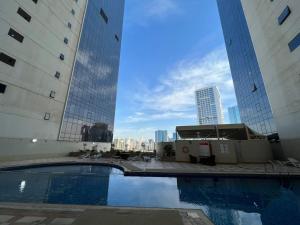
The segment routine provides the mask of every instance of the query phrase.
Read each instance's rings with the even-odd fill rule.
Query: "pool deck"
[[[31,224],[48,225],[128,225],[214,225],[201,210],[187,209],[165,209],[131,208],[109,207],[96,206],[60,205],[38,204],[0,203],[0,225],[27,225]],[[113,165],[123,169],[125,176],[223,176],[232,176],[255,177],[259,176],[264,177],[268,176],[273,177],[300,177],[300,168],[285,166],[281,164],[268,163],[262,164],[244,164],[228,165],[224,164],[211,167],[198,164],[171,162],[164,162],[153,160],[151,162],[133,161],[127,161],[116,159],[99,159],[95,160],[87,159],[81,159],[69,157],[63,157],[61,158],[54,158],[18,161],[4,162],[0,162],[0,168],[39,165],[43,164],[86,163]]]
[[[175,209],[123,208],[111,207],[86,206],[62,205],[34,204],[24,204],[2,203],[0,206],[0,224],[3,225],[81,225],[213,225],[201,210]]]
[[[248,164],[219,164],[215,166],[207,166],[199,164],[172,162],[165,162],[153,160],[151,162],[135,161],[128,161],[116,159],[109,159],[103,158],[94,160],[90,159],[80,159],[72,157],[63,157],[59,158],[41,159],[20,161],[4,162],[0,162],[0,168],[33,165],[60,163],[88,163],[114,165],[123,168],[125,176],[186,176],[184,175],[193,176],[226,176],[257,177],[300,177],[300,168],[292,167],[274,163]]]

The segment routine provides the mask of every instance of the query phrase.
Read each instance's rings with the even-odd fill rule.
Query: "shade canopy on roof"
[[[176,127],[176,131],[180,138],[183,139],[217,139],[240,140],[263,139],[267,137],[252,130],[244,124],[220,124],[218,125],[207,125],[185,126],[178,126]]]

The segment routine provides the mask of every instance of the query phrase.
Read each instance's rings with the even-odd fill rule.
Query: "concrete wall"
[[[211,151],[215,157],[216,163],[260,163],[267,162],[273,159],[273,156],[270,144],[267,140],[246,140],[242,141],[228,140],[213,140],[215,141],[210,141]],[[199,148],[199,144],[201,141],[197,140],[189,141],[185,140],[176,141],[176,161],[185,162],[190,162],[189,155],[192,155],[198,157],[201,155]],[[182,148],[186,148],[190,151],[184,152]]]
[[[239,145],[240,151],[240,157],[239,161],[241,162],[248,163],[263,163],[273,159],[273,156],[270,143],[266,140],[245,140],[240,142],[240,147]]]
[[[300,160],[300,82],[300,47],[291,52],[289,48],[288,43],[299,33],[300,21],[300,0],[294,0],[268,1],[256,0],[242,0],[243,7],[256,53],[271,106],[283,148],[286,157],[293,157]],[[291,13],[281,25],[278,24],[278,18],[282,12],[288,5],[291,11]]]
[[[211,144],[212,150],[212,154],[216,155],[215,156],[216,163],[238,163],[238,160],[236,150],[238,143],[237,145],[236,141],[212,141]]]
[[[187,162],[191,161],[190,160],[189,155],[196,156],[194,157],[205,156],[210,155],[210,150],[208,150],[208,152],[201,150],[200,143],[206,142],[207,141],[192,140],[194,141],[186,140],[179,140],[175,142],[176,156],[176,161]]]
[[[7,85],[5,93],[0,95],[0,137],[9,138],[39,138],[51,140],[57,139],[65,103],[76,50],[78,42],[83,18],[85,10],[86,0],[81,0],[77,3],[73,0],[39,0],[36,5],[32,0],[4,0],[0,2],[0,51],[12,57],[16,60],[15,66],[12,67],[0,61],[0,83]],[[9,28],[12,28],[25,37],[22,44],[8,35]],[[32,17],[29,23],[17,13],[19,6]],[[56,92],[55,98],[51,99],[49,97],[51,90]],[[45,113],[50,113],[50,120],[44,120]],[[54,76],[57,71],[61,74],[59,80]],[[59,59],[60,54],[64,54],[64,61]],[[68,38],[68,44],[64,44],[64,38]],[[71,23],[72,27],[68,29],[68,23]],[[72,8],[75,12],[75,16],[71,12]]]
[[[95,148],[99,151],[108,151],[112,148],[110,143],[94,143],[72,142],[44,140],[39,140],[35,143],[32,143],[31,139],[16,139],[0,138],[0,161],[4,161],[32,159],[66,156],[69,152],[87,149],[91,150]],[[84,148],[84,143],[86,145]]]
[[[157,153],[158,156],[162,157],[164,153],[165,149],[164,151],[164,148],[166,145],[171,145],[174,150],[175,150],[175,143],[173,142],[158,142],[160,143],[156,143],[155,146]]]

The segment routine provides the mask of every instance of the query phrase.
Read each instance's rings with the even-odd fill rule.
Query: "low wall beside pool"
[[[9,161],[30,159],[34,159],[54,157],[59,157],[66,156],[69,152],[87,149],[91,150],[94,149],[100,151],[110,151],[111,147],[111,143],[103,143],[81,142],[72,142],[49,140],[38,140],[34,143],[31,139],[20,139],[0,138],[0,161]]]

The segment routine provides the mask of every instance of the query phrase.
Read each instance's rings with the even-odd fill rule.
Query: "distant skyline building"
[[[173,140],[174,142],[177,138],[176,132],[173,132]]]
[[[242,0],[243,9],[244,9],[256,53],[263,77],[277,127],[279,135],[284,152],[286,158],[291,157],[300,160],[300,67],[300,0],[264,1],[254,1]]]
[[[163,142],[167,142],[168,140],[168,134],[167,130],[158,130],[156,131],[155,132],[155,141],[156,143]]]
[[[220,93],[217,87],[213,86],[214,87],[207,87],[199,89],[195,91],[195,96],[198,115],[198,121],[200,125],[224,124],[224,119],[221,101]]]
[[[239,111],[238,106],[231,106],[233,107],[228,107],[228,111],[229,121],[232,125],[233,124],[241,123]]]
[[[244,123],[252,129],[262,134],[268,135],[277,132],[274,122],[272,112],[266,92],[265,87],[255,53],[242,6],[240,0],[217,0],[218,7],[226,46],[233,81],[241,120]]]

